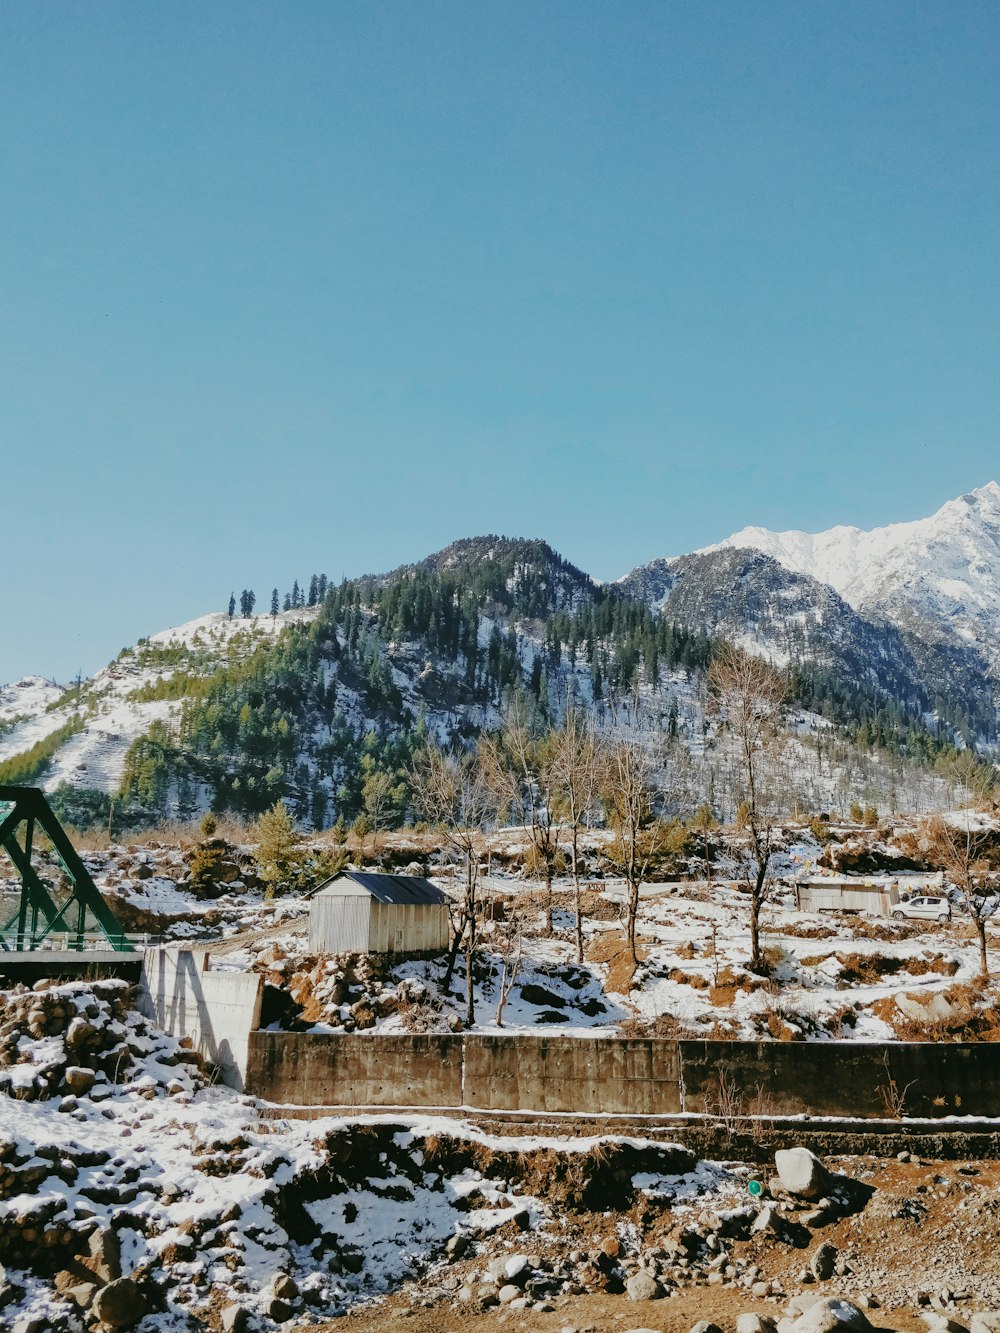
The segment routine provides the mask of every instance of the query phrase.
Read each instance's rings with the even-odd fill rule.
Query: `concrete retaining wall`
[[[463,1042],[460,1036],[434,1034],[369,1037],[352,1034],[337,1036],[307,1033],[255,1032],[250,1035],[250,1058],[246,1089],[267,1101],[305,1105],[409,1105],[453,1108],[462,1105]]]
[[[175,1037],[189,1036],[193,1041],[196,1049],[219,1068],[222,1082],[241,1091],[246,1087],[250,1035],[259,1026],[263,981],[259,974],[230,971],[208,971],[209,956],[206,952],[183,949],[150,949],[145,951],[140,979],[140,1010]]]
[[[1000,1045],[730,1042],[483,1035],[401,1036],[335,1035],[251,1032],[245,1089],[267,1101],[308,1106],[415,1106],[630,1116],[705,1113],[730,1117],[743,1114],[891,1119],[903,1114],[928,1118],[1000,1115]]]
[[[526,1108],[539,1111],[637,1115],[678,1113],[681,1107],[677,1043],[651,1039],[628,1039],[471,1035],[464,1039],[464,1099],[467,1106],[490,1110],[515,1110]]]

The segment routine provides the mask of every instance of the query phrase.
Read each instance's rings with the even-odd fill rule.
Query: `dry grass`
[[[608,930],[601,932],[590,941],[587,947],[586,956],[589,962],[601,964],[606,966],[605,991],[625,995],[630,992],[636,968],[636,964],[629,953],[624,930]],[[637,953],[639,961],[643,961],[649,954],[637,941]]]

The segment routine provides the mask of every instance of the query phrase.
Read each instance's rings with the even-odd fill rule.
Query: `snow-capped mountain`
[[[814,535],[799,531],[774,532],[760,527],[747,527],[699,553],[731,548],[759,550],[789,570],[828,584],[853,608],[870,619],[884,619],[928,643],[938,642],[977,650],[993,675],[1000,679],[1000,485],[993,482],[948,502],[929,518],[864,531],[842,525]]]

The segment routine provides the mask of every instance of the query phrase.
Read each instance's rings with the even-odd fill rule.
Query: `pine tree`
[[[291,598],[292,609],[297,609],[301,604],[301,595],[297,579],[293,583]]]
[[[292,608],[291,595],[286,592],[283,602],[283,610],[286,612]]]
[[[307,604],[311,607],[316,605],[318,600],[318,575],[312,574],[310,581],[308,595],[308,600]]]
[[[299,840],[290,814],[283,801],[278,800],[272,808],[259,817],[257,829],[258,844],[256,854],[260,877],[272,895],[278,886],[287,887],[295,877],[301,865],[302,859],[298,844]]]
[[[248,619],[252,614],[256,599],[253,589],[244,589],[241,594],[240,602],[241,616]]]
[[[228,605],[228,615],[230,619],[234,617],[236,606],[235,594],[231,592],[231,593]]]
[[[272,590],[271,601],[271,615],[276,616],[279,611],[279,595],[278,590],[276,587]]]

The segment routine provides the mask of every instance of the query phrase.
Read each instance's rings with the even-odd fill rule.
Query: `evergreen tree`
[[[235,594],[231,593],[228,605],[228,615],[230,619],[234,616],[236,608],[236,603]]]
[[[251,615],[256,601],[255,592],[251,589],[244,589],[241,594],[240,602],[241,616],[248,619]]]
[[[291,599],[291,595],[286,592],[283,602],[283,610],[286,612],[290,610],[292,606]]]
[[[272,591],[271,600],[271,615],[276,616],[279,611],[279,595],[278,590],[275,586]]]
[[[257,846],[256,857],[260,877],[267,887],[267,892],[272,895],[278,886],[287,887],[296,876],[302,863],[299,841],[290,813],[282,800],[278,800],[271,809],[260,816],[257,827]]]
[[[310,581],[308,595],[308,606],[312,607],[316,605],[318,600],[318,575],[312,574]]]

